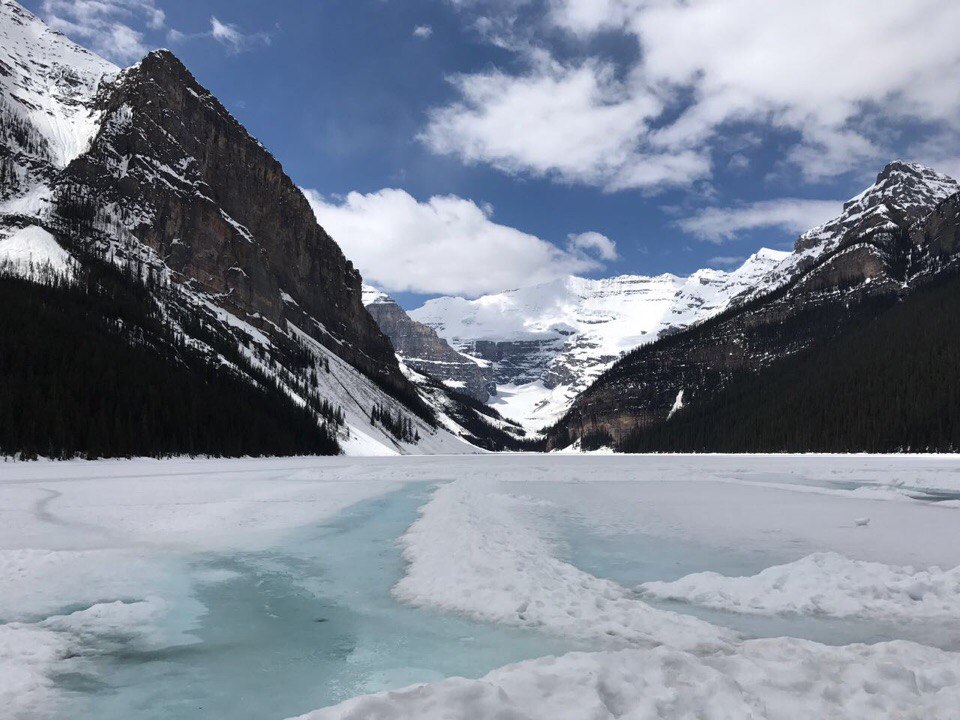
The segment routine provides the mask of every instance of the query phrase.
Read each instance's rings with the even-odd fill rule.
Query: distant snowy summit
[[[501,412],[532,429],[539,429],[557,419],[592,381],[623,353],[724,311],[739,295],[756,289],[791,253],[762,249],[733,271],[702,269],[686,277],[667,274],[657,276],[625,275],[604,279],[592,279],[570,276],[546,283],[469,300],[457,297],[434,298],[409,314],[413,319],[431,327],[455,349],[490,365],[498,388],[490,403]]]

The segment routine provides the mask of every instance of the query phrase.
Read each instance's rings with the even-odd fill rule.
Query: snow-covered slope
[[[737,296],[756,287],[791,254],[762,248],[739,268],[729,272],[710,269],[700,270],[686,278],[668,274],[652,277],[632,275],[596,280],[570,276],[553,282],[469,300],[457,297],[435,298],[409,314],[416,320],[433,328],[456,349],[493,364],[499,393],[489,401],[503,414],[537,430],[560,416],[580,391],[626,351],[703,320],[726,309]]]
[[[7,273],[31,279],[40,278],[45,275],[63,278],[70,276],[75,262],[70,254],[60,246],[51,234],[38,226],[29,226],[24,228],[13,230],[0,227],[0,272]]]
[[[99,128],[99,115],[94,102],[100,88],[118,72],[119,68],[77,45],[61,34],[51,29],[13,0],[0,0],[0,141],[7,151],[1,158],[7,175],[16,177],[17,183],[4,183],[0,200],[8,202],[31,194],[52,169],[61,169],[86,149]],[[19,206],[12,205],[0,210],[16,211]]]

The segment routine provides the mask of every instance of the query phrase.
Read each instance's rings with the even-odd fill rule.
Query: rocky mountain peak
[[[933,205],[960,190],[960,183],[948,176],[920,164],[898,160],[887,164],[878,175],[874,184],[859,195],[844,204],[844,211],[862,211],[882,204],[893,205],[912,216],[920,217],[926,214]]]
[[[363,284],[363,303],[381,329],[391,341],[398,356],[407,366],[481,402],[486,402],[496,387],[488,366],[455,350],[432,328],[411,318],[391,296],[369,285]]]
[[[42,184],[87,149],[98,128],[100,116],[95,100],[102,87],[119,71],[117,67],[74,43],[60,33],[49,28],[35,16],[13,0],[0,0],[0,145],[4,150],[0,155],[0,201],[6,201],[0,213],[22,214],[32,210],[42,201]]]
[[[861,240],[877,234],[895,235],[907,233],[913,225],[928,214],[939,202],[960,191],[960,183],[948,176],[920,164],[898,160],[887,164],[878,175],[874,184],[844,203],[842,213],[836,218],[801,235],[794,248],[797,253],[814,252],[818,254],[837,249],[844,244],[844,238],[854,236]]]

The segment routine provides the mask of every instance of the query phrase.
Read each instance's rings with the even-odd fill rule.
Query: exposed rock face
[[[408,366],[482,402],[486,402],[495,388],[488,369],[482,366],[475,360],[456,351],[431,328],[414,320],[388,295],[369,286],[364,286],[363,299],[366,308],[393,345],[396,352]]]
[[[278,163],[168,51],[157,51],[121,74],[100,96],[102,124],[88,151],[73,161],[56,184],[59,215],[66,216],[87,198],[97,198],[95,226],[128,233],[155,252],[176,277],[216,299],[219,306],[259,327],[291,322],[392,392],[409,391],[387,340],[361,304],[361,277],[330,237],[319,227],[306,200]]]
[[[956,263],[960,183],[921,166],[895,161],[882,170],[875,184],[845,205],[842,216],[799,237],[794,253],[751,291],[740,296],[727,311],[714,318],[631,353],[602,376],[578,398],[567,415],[550,434],[550,445],[563,446],[578,438],[601,438],[617,443],[629,433],[666,420],[680,392],[686,408],[718,390],[733,373],[755,372],[816,342],[828,342],[840,332],[857,307],[868,299],[906,295],[930,276]]]

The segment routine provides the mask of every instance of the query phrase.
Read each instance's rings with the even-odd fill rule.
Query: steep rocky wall
[[[156,51],[122,75],[100,95],[105,120],[89,151],[71,163],[58,186],[58,198],[96,197],[102,216],[98,221],[120,225],[157,253],[182,281],[215,297],[221,306],[260,327],[294,323],[383,386],[402,395],[411,389],[399,369],[390,344],[361,303],[361,277],[333,240],[319,227],[305,198],[272,155],[243,128],[170,52]]]

